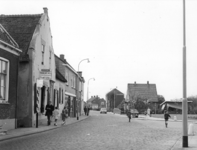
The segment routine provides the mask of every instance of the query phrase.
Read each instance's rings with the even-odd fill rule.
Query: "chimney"
[[[148,86],[149,85],[149,81],[147,81]]]
[[[78,73],[81,78],[82,76],[82,72],[80,70]]]
[[[43,8],[45,14],[48,14],[48,8],[46,7]]]

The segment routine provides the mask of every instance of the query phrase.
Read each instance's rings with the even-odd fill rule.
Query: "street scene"
[[[104,114],[100,114],[99,111],[91,111],[89,117],[79,122],[68,125],[52,130],[44,132],[16,138],[0,142],[1,150],[23,150],[30,149],[28,150],[46,149],[50,150],[54,149],[61,150],[65,149],[72,150],[83,150],[81,149],[93,150],[91,149],[98,150],[104,149],[113,150],[169,150],[175,147],[176,142],[180,140],[181,132],[181,122],[169,121],[169,128],[166,128],[163,120],[153,120],[147,119],[143,117],[136,118],[132,118],[130,123],[126,115],[115,114],[111,113]]]
[[[41,0],[16,0],[14,1],[2,1],[0,5],[0,150],[95,150],[172,150],[197,149],[197,58],[197,23],[195,19],[197,15],[197,1],[189,0],[174,1],[158,0],[148,0],[144,1],[130,0]]]

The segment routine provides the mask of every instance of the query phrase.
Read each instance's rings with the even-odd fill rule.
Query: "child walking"
[[[53,112],[53,116],[55,120],[55,121],[54,125],[57,126],[57,122],[59,113],[59,111],[57,107],[55,107],[55,110]]]
[[[62,117],[62,121],[63,121],[62,125],[66,124],[66,119],[68,115],[68,112],[66,107],[65,106],[63,110],[62,111],[62,115],[61,113]]]
[[[165,110],[164,113],[165,125],[167,129],[168,123],[168,119],[172,117],[167,113],[169,112]]]
[[[127,112],[127,116],[129,119],[129,123],[131,119],[131,111],[129,109]]]

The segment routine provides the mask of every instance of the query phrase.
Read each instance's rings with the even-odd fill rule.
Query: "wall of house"
[[[16,114],[17,94],[17,84],[18,78],[17,80],[18,72],[18,61],[19,57],[9,52],[4,50],[4,49],[1,44],[0,47],[0,57],[5,59],[9,61],[9,83],[8,88],[9,86],[8,99],[8,103],[5,104],[1,103],[0,104],[0,126],[4,124],[3,129],[14,129],[15,127],[15,120],[17,113]]]
[[[72,69],[67,66],[61,64],[65,64],[64,61],[65,61],[63,53],[60,57],[59,59],[59,57],[55,57],[55,60],[56,66],[60,73],[66,78],[67,82],[66,84],[65,82],[65,99],[67,102],[67,104],[70,118],[71,117],[75,117],[76,115],[76,85],[77,87],[76,82],[77,82],[76,75],[76,74]],[[75,82],[74,80],[75,78]]]
[[[56,79],[56,81],[54,85],[54,89],[56,90],[55,103],[55,105],[53,106],[58,107],[60,113],[59,114],[59,118],[60,116],[60,115],[67,101],[65,101],[65,83]]]
[[[18,127],[31,127],[36,125],[36,115],[34,109],[35,94],[35,90],[38,90],[39,96],[39,100],[41,99],[41,94],[45,93],[44,101],[42,104],[45,104],[42,108],[46,106],[47,102],[48,101],[53,99],[54,95],[53,96],[55,77],[55,63],[54,52],[52,42],[52,37],[50,28],[50,24],[47,12],[47,10],[42,16],[34,32],[32,39],[30,43],[28,52],[29,58],[30,59],[28,63],[20,63],[19,77],[20,86],[19,90],[20,100],[20,107],[18,119]],[[36,84],[38,79],[43,79],[44,81],[45,90],[36,87]],[[50,74],[48,77],[44,77],[40,74],[42,70],[51,70],[47,72]],[[39,115],[39,120],[46,119],[45,113],[45,109],[44,112],[40,112]],[[42,54],[42,45],[44,45],[44,51]],[[47,95],[48,90],[50,94],[49,94]],[[51,98],[46,97],[49,95],[50,97]],[[39,101],[40,102],[40,106],[41,108],[41,102]],[[44,60],[43,58],[44,55]]]

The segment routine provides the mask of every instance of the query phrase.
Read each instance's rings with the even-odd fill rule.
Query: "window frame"
[[[10,61],[9,60],[2,57],[0,57],[0,61],[5,61],[7,64],[6,68],[7,66],[6,70],[7,68],[7,72],[4,74],[6,74],[5,89],[5,99],[1,99],[0,97],[0,104],[8,103],[9,95],[9,82],[10,68]],[[1,79],[1,72],[0,74],[0,81]],[[1,88],[1,84],[0,85]],[[1,67],[2,69],[2,66]],[[1,80],[0,82],[1,83]]]
[[[42,43],[41,46],[42,58],[42,65],[44,65],[44,58],[45,48],[45,44]]]

